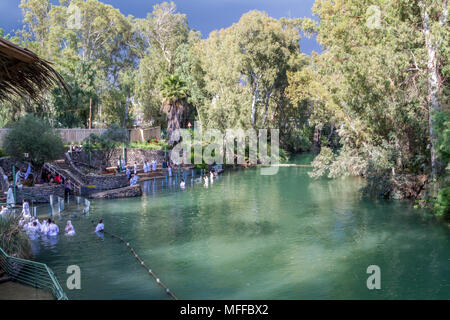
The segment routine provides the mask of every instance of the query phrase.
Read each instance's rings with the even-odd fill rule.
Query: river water
[[[258,168],[226,172],[207,188],[187,180],[187,189],[154,187],[148,183],[144,184],[145,195],[141,198],[92,201],[90,216],[73,218],[72,222],[77,232],[75,237],[60,236],[58,241],[49,242],[39,239],[33,242],[36,260],[47,264],[52,268],[70,299],[169,299],[164,291],[137,261],[124,244],[106,235],[102,238],[93,233],[92,221],[102,217],[107,230],[126,239],[139,255],[180,299],[450,299],[450,230],[448,226],[431,218],[407,202],[370,199],[364,198],[358,191],[364,181],[357,178],[311,180],[307,175],[308,167],[282,167],[275,176],[262,176]],[[68,276],[66,270],[69,265],[78,265],[81,270],[81,290],[67,290],[66,283]],[[381,273],[381,290],[369,290],[366,283],[369,276],[366,269],[371,265],[379,266]],[[294,159],[298,163],[310,163],[311,155],[305,155]],[[62,230],[67,218],[56,220]]]

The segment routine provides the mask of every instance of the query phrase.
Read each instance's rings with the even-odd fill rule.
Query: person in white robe
[[[168,167],[168,173],[169,177],[172,177],[172,168],[170,164]]]
[[[39,232],[39,227],[38,229],[37,222],[35,221],[28,223],[27,232],[30,234],[37,234],[35,233]]]
[[[181,189],[185,189],[185,182],[183,178],[180,183],[180,187]]]
[[[27,202],[24,198],[23,200],[23,204],[22,215],[31,217],[30,209],[28,201]]]
[[[214,175],[212,171],[210,171],[210,181],[212,185],[214,182]]]
[[[74,236],[75,234],[75,230],[70,220],[68,220],[67,223],[65,230],[67,236]]]
[[[130,179],[130,186],[134,186],[134,185],[138,184],[138,179],[140,178],[136,175],[132,175],[134,176]]]
[[[48,226],[48,231],[47,235],[50,236],[57,236],[59,233],[59,228],[55,223],[54,221],[51,221],[49,228]]]
[[[203,179],[204,179],[204,186],[207,187],[208,187],[209,183],[209,179],[207,175],[205,175]]]
[[[26,181],[31,173],[31,168],[30,163],[28,163],[27,172],[26,170],[25,177],[24,177]]]
[[[143,172],[146,173],[147,173],[147,168],[145,160],[143,163]]]
[[[7,195],[7,205],[14,206],[15,202],[13,191],[11,185],[9,185],[8,191],[4,193]]]
[[[16,174],[15,181],[16,186],[20,189],[23,187],[22,183],[23,177],[24,179],[24,174],[23,172],[19,170]]]
[[[46,235],[48,232],[49,228],[49,224],[48,220],[44,220],[41,225],[41,226],[40,230],[42,234]]]
[[[104,232],[104,225],[102,219],[100,219],[99,218],[98,223],[94,231],[94,232],[98,233],[96,232]]]
[[[6,215],[11,212],[10,211],[6,206],[2,206],[2,208],[0,212],[0,216],[5,215]]]
[[[135,161],[133,168],[134,173],[136,176],[137,172],[137,164]]]
[[[153,171],[156,171],[157,165],[157,164],[156,160],[152,160],[152,167]]]

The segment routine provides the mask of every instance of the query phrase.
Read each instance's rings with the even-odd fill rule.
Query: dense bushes
[[[30,257],[31,253],[31,249],[28,237],[18,224],[19,218],[9,214],[0,216],[0,247],[9,255],[17,257],[26,259]]]

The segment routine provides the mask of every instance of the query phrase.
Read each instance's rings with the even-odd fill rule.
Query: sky
[[[294,18],[301,17],[313,17],[311,9],[315,0],[173,0],[177,6],[178,12],[186,14],[190,27],[194,29],[199,30],[204,38],[212,31],[217,29],[226,28],[239,21],[242,14],[255,9],[264,11],[269,15],[275,18],[288,17]],[[132,15],[135,17],[142,18],[146,17],[148,12],[153,12],[153,5],[163,2],[163,0],[158,1],[150,0],[100,0],[104,3],[110,4],[114,7],[119,9],[124,15]],[[18,6],[21,0],[0,0],[0,28],[2,28],[8,33],[21,27],[22,15],[21,10]],[[320,52],[320,45],[313,39],[308,39],[304,36],[300,43],[302,53],[311,54],[312,51]],[[52,4],[60,2],[55,0],[51,0]]]

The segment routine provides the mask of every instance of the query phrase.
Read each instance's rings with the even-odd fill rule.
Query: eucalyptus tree
[[[276,123],[276,118],[282,108],[289,104],[283,92],[288,85],[287,76],[288,71],[297,68],[297,60],[300,54],[299,42],[300,38],[299,31],[290,23],[286,23],[289,19],[277,20],[260,11],[252,11],[243,15],[239,21],[229,28],[212,32],[209,37],[198,46],[202,62],[202,67],[205,74],[205,82],[208,99],[200,111],[207,120],[208,125],[215,125],[221,129],[225,116],[229,126],[263,128]]]
[[[144,50],[141,51],[140,61],[136,75],[135,83],[135,96],[137,104],[141,106],[143,112],[146,118],[156,120],[157,124],[165,125],[165,120],[161,112],[162,98],[160,90],[161,83],[172,74],[177,67],[177,52],[179,47],[188,41],[189,30],[186,17],[184,14],[177,13],[175,4],[166,2],[154,6],[152,13],[149,13],[145,19],[136,19],[134,29],[139,36],[144,46]]]
[[[119,10],[97,0],[84,0],[60,1],[60,5],[50,4],[48,0],[22,0],[20,6],[24,13],[24,27],[21,34],[30,47],[36,48],[39,55],[55,63],[56,68],[64,75],[76,98],[63,97],[58,91],[54,91],[54,96],[48,98],[46,106],[42,106],[50,117],[68,111],[87,110],[91,98],[95,106],[101,103],[101,98],[106,91],[117,90],[121,92],[119,75],[122,70],[135,68],[137,63],[137,54],[139,49],[136,45],[137,36],[133,28],[134,18],[123,16]],[[82,124],[86,126],[85,116],[86,112],[82,111],[78,120],[68,121],[67,117],[59,124],[69,126]],[[60,118],[55,121],[60,122]]]
[[[291,75],[290,79],[291,85],[287,91],[292,99],[308,98],[315,102],[311,119],[319,124],[325,125],[335,121],[342,147],[338,155],[334,155],[329,165],[331,175],[350,174],[364,174],[370,165],[383,172],[388,169],[394,174],[403,172],[420,173],[428,170],[430,164],[428,158],[428,113],[427,104],[425,40],[421,28],[421,18],[418,2],[392,1],[363,2],[362,1],[316,1],[313,9],[320,19],[317,38],[324,48],[324,52],[320,55],[313,56],[311,66]],[[369,23],[372,16],[370,5],[376,5],[375,12],[380,12],[379,21],[374,25]]]

